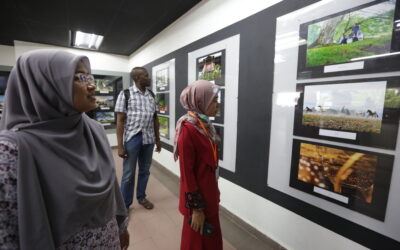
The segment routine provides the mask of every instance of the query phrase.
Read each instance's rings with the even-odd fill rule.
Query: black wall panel
[[[188,53],[240,33],[239,97],[238,102],[238,125],[236,170],[235,174],[222,168],[220,172],[222,177],[283,207],[339,234],[372,249],[400,249],[400,243],[387,237],[295,198],[267,186],[268,162],[271,120],[274,65],[275,45],[276,18],[316,2],[318,0],[286,0],[192,43],[150,63],[145,66],[151,74],[151,68],[175,57],[176,81],[176,120],[185,113],[179,102],[180,93],[187,86],[188,72]],[[163,143],[164,149],[172,151],[172,146]]]

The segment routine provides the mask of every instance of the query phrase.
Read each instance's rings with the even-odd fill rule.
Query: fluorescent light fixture
[[[351,61],[354,61],[368,59],[375,58],[384,57],[396,55],[400,54],[400,52],[396,52],[392,53],[388,53],[377,55],[363,57],[355,58],[351,59]]]
[[[94,50],[98,50],[103,40],[103,36],[98,35],[94,34],[85,33],[80,31],[76,31],[75,36],[75,38],[73,46],[79,48]]]

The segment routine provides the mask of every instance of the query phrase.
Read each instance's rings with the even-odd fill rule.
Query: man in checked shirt
[[[128,210],[133,201],[135,173],[137,162],[139,166],[138,176],[137,191],[136,197],[139,203],[147,209],[151,209],[155,206],[146,198],[146,189],[150,172],[149,170],[151,165],[154,146],[156,144],[156,152],[161,152],[161,146],[159,132],[159,122],[157,116],[158,107],[153,96],[146,87],[150,86],[150,79],[147,70],[142,67],[134,67],[130,74],[134,83],[129,89],[129,96],[127,108],[126,107],[124,91],[121,91],[116,102],[115,111],[117,114],[117,127],[118,155],[123,158],[123,173],[121,183],[121,189],[126,207]]]

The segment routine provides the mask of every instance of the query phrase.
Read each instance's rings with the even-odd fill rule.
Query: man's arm
[[[126,113],[122,112],[117,112],[117,126],[116,131],[118,147],[118,155],[122,158],[127,158],[127,152],[124,147],[123,142],[123,136],[125,127]]]
[[[161,144],[159,130],[159,122],[157,114],[157,112],[155,112],[154,115],[154,128],[156,143],[156,150],[154,151],[159,152],[161,151]]]

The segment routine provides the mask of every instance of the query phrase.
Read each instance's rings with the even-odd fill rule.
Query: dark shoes
[[[149,209],[149,210],[154,208],[153,202],[152,204],[150,201],[145,198],[141,200],[138,200],[138,203],[144,207],[144,208]]]

